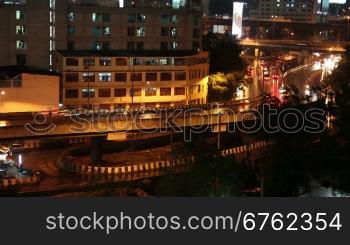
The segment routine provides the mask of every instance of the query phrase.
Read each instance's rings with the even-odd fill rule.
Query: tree
[[[339,106],[343,106],[350,103],[350,46],[346,46],[346,51],[344,55],[342,60],[336,69],[325,79],[325,83],[330,86],[331,89],[335,92],[336,102]]]
[[[231,73],[225,74],[221,73],[215,74],[210,76],[209,80],[208,93],[208,98],[209,102],[229,101],[230,100],[234,99],[234,98],[236,94],[237,88],[241,86],[243,79],[243,72],[237,72],[239,71]]]

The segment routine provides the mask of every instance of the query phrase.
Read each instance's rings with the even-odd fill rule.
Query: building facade
[[[86,108],[97,108],[110,110],[120,108],[140,108],[144,107],[151,108],[159,107],[164,108],[189,104],[207,103],[209,65],[207,52],[179,51],[141,51],[137,52],[112,50],[110,51],[57,51],[54,66],[62,75],[62,102],[67,109]]]
[[[186,50],[201,50],[201,17],[202,13],[200,0],[174,0],[170,1],[166,0],[160,1],[145,0],[141,1],[133,0],[103,0],[99,1],[95,0],[0,0],[0,61],[0,66],[14,65],[18,64],[46,68],[52,68],[53,62],[53,55],[55,50]]]
[[[10,67],[0,67],[0,113],[28,112],[32,112],[55,111],[59,109],[59,83],[60,79],[58,74],[44,70],[29,67],[17,66],[12,66]]]
[[[250,18],[263,19],[285,19],[290,21],[301,22],[312,22],[316,21],[316,18],[318,6],[318,0],[260,0],[259,4],[258,4],[256,9],[252,9],[250,12]]]

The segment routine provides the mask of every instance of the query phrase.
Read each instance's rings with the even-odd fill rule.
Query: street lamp
[[[0,110],[1,108],[3,103],[2,98],[3,97],[7,94],[6,93],[3,89],[0,93],[0,103],[1,101],[0,106]]]
[[[346,41],[349,41],[350,27],[350,16],[348,16],[346,17],[347,21],[347,34]]]

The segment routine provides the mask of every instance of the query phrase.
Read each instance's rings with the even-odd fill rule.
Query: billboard
[[[236,36],[236,38],[241,38],[242,34],[242,27],[243,9],[244,3],[240,2],[233,2],[233,16],[232,31],[232,35]]]

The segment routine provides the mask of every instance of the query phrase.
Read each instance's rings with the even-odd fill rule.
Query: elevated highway
[[[223,105],[219,108],[212,105],[204,105],[203,108],[193,108],[148,112],[144,113],[142,112],[133,114],[125,112],[112,112],[101,114],[92,114],[88,115],[82,114],[60,115],[53,116],[41,115],[33,117],[23,118],[19,118],[13,117],[9,119],[5,120],[0,119],[0,141],[5,141],[35,139],[42,139],[56,137],[89,136],[93,137],[107,135],[111,133],[160,132],[167,132],[171,127],[174,129],[182,129],[187,127],[198,128],[208,127],[219,124],[219,120],[223,125],[250,119],[246,113],[242,113],[252,108],[256,108],[261,100],[257,99],[244,103],[228,105]]]
[[[243,39],[239,41],[240,45],[244,47],[261,48],[280,49],[284,50],[305,51],[315,52],[330,53],[341,53],[345,52],[345,47],[350,44],[350,42],[319,42],[311,41],[289,40],[261,40]]]

